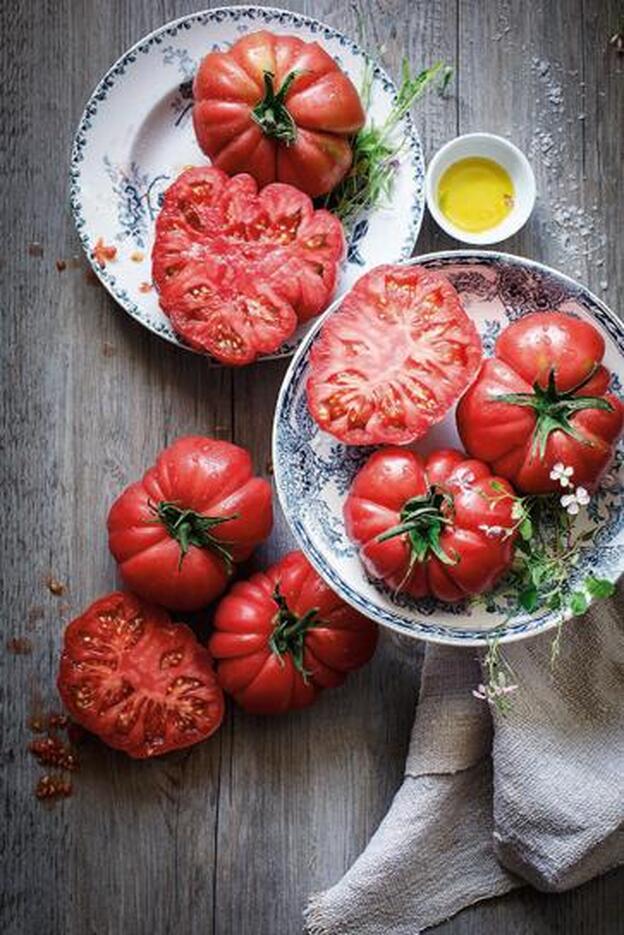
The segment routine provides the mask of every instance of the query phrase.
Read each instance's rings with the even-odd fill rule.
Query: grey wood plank
[[[52,811],[42,810],[31,795],[38,774],[26,752],[26,721],[36,700],[54,703],[53,682],[63,620],[116,582],[102,527],[108,505],[122,486],[141,472],[161,445],[187,431],[214,433],[250,446],[261,471],[268,469],[270,413],[285,364],[262,364],[236,375],[206,368],[203,361],[166,345],[129,320],[101,290],[86,283],[84,267],[57,272],[54,259],[78,252],[66,206],[67,152],[82,106],[99,76],[126,47],[159,24],[198,7],[182,0],[44,0],[0,6],[2,111],[3,254],[0,269],[6,296],[2,321],[4,554],[1,574],[5,636],[29,636],[32,655],[0,654],[0,703],[2,707],[2,814],[0,845],[4,867],[1,930],[16,935],[35,933],[246,933],[280,935],[298,931],[306,894],[336,880],[365,845],[400,781],[416,690],[414,647],[405,650],[386,637],[373,664],[307,712],[270,722],[234,711],[213,741],[159,762],[136,764],[94,743],[86,745],[74,797]],[[459,101],[431,98],[417,111],[428,156],[459,129],[495,128],[532,150],[542,201],[532,225],[508,247],[542,258],[584,279],[615,305],[623,283],[620,242],[624,93],[622,61],[607,53],[606,40],[618,23],[615,0],[522,5],[512,2],[361,0],[365,23],[395,73],[405,47],[414,65],[459,56]],[[467,911],[437,930],[446,933],[617,933],[623,930],[622,870],[558,898],[524,891]],[[284,3],[311,13],[353,34],[356,20],[349,2]],[[270,562],[293,542],[278,510],[275,533],[253,561]],[[581,203],[591,216],[589,230],[556,214],[568,204]],[[440,249],[451,243],[427,222],[417,249]],[[63,598],[51,596],[44,583],[51,572],[70,586]],[[31,241],[42,243],[43,257],[28,254]]]

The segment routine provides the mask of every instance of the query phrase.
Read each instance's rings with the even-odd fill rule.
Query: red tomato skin
[[[365,116],[359,96],[352,83],[331,58],[317,43],[307,43],[298,38],[260,31],[239,39],[228,52],[211,52],[202,60],[194,81],[193,123],[198,143],[214,165],[230,174],[249,172],[261,186],[277,181],[292,183],[313,198],[328,193],[341,181],[351,165],[352,155],[349,139],[364,125]],[[274,75],[274,87],[277,92],[289,74],[296,72],[285,99],[285,105],[294,122],[296,133],[294,141],[286,143],[266,135],[252,116],[253,109],[263,100],[265,93],[264,72]]]
[[[124,583],[141,597],[171,610],[189,612],[201,609],[222,593],[231,577],[222,558],[209,547],[190,546],[180,565],[180,546],[163,525],[154,522],[155,514],[150,505],[174,501],[181,509],[192,509],[205,516],[239,516],[213,528],[213,535],[229,546],[234,564],[245,560],[259,543],[266,539],[272,527],[272,497],[270,483],[254,475],[248,451],[230,443],[201,436],[188,436],[176,440],[158,456],[156,464],[147,471],[142,480],[127,487],[112,506],[107,521],[110,549],[117,562]]]
[[[454,450],[440,450],[424,458],[413,451],[394,446],[380,449],[373,454],[356,476],[345,503],[344,513],[347,535],[359,546],[361,559],[369,574],[394,589],[418,597],[433,596],[442,601],[454,602],[489,590],[512,563],[515,534],[490,536],[479,526],[511,528],[515,525],[511,515],[514,493],[509,482],[491,474],[488,466]],[[430,552],[424,562],[415,563],[410,574],[411,547],[406,534],[398,535],[379,543],[378,536],[401,523],[401,509],[410,498],[424,495],[433,484],[453,495],[454,523],[444,528],[439,541],[447,555],[460,557],[456,564],[446,565]],[[493,480],[504,489],[495,491],[491,487]],[[498,499],[503,491],[509,493],[509,498]]]
[[[66,627],[57,683],[62,702],[74,720],[109,746],[121,750],[133,758],[144,759],[193,745],[207,738],[219,728],[225,712],[224,695],[216,681],[211,655],[197,640],[192,630],[184,624],[174,623],[163,609],[139,600],[134,594],[114,592],[97,600]],[[159,737],[154,737],[155,714],[160,708]]]
[[[506,328],[498,339],[494,357],[485,361],[477,378],[461,400],[457,410],[457,425],[464,447],[477,458],[488,462],[497,473],[509,479],[518,490],[533,494],[560,491],[559,480],[549,477],[553,466],[559,462],[574,468],[573,483],[594,491],[611,464],[617,442],[624,427],[624,408],[620,400],[608,391],[610,373],[601,363],[605,347],[603,338],[591,324],[560,312],[544,312],[528,315]],[[594,375],[577,394],[602,397],[614,407],[611,412],[595,409],[585,409],[571,415],[570,424],[588,438],[588,445],[559,429],[550,432],[542,458],[533,448],[533,437],[537,419],[535,411],[528,407],[495,401],[494,396],[510,393],[531,393],[535,381],[545,388],[550,370],[555,369],[557,390],[567,392],[586,379],[595,367]]]
[[[214,620],[214,631],[208,643],[210,651],[217,663],[217,678],[225,692],[232,695],[239,705],[252,714],[276,714],[312,704],[321,690],[341,684],[349,672],[364,665],[373,655],[377,640],[377,626],[345,604],[323,581],[300,551],[293,551],[265,572],[253,575],[249,580],[237,582],[218,605]],[[304,667],[308,674],[306,680],[296,666],[291,653],[287,651],[281,657],[272,651],[269,641],[274,632],[278,607],[273,597],[277,585],[292,613],[300,618],[313,609],[317,610],[319,623],[306,632],[304,647]]]

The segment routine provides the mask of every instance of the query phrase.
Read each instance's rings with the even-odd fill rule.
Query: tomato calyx
[[[400,514],[401,522],[378,536],[376,541],[383,542],[397,536],[407,534],[411,550],[411,557],[406,578],[410,575],[415,564],[424,562],[432,554],[444,564],[449,565],[457,564],[459,557],[448,555],[441,546],[440,539],[444,527],[452,524],[453,520],[448,514],[452,510],[453,502],[451,495],[434,485],[423,495],[411,498],[404,504]]]
[[[531,451],[533,457],[537,452],[541,460],[544,458],[549,435],[556,430],[561,430],[582,443],[592,445],[591,441],[571,424],[570,418],[574,413],[587,409],[596,409],[612,412],[614,407],[605,398],[593,396],[575,396],[593,377],[600,365],[596,363],[585,377],[567,392],[561,392],[557,389],[555,369],[550,370],[546,388],[542,387],[537,380],[533,386],[533,393],[519,393],[499,394],[494,397],[494,401],[533,408],[536,414],[536,420]]]
[[[191,546],[212,549],[223,561],[229,575],[233,568],[233,557],[227,543],[211,534],[211,530],[215,527],[227,522],[238,518],[238,514],[221,517],[203,515],[189,508],[185,509],[175,502],[161,501],[157,504],[149,503],[149,507],[156,516],[152,522],[162,524],[170,536],[178,542],[180,549],[179,570]]]
[[[264,71],[265,96],[251,112],[252,119],[259,125],[266,136],[271,137],[288,146],[295,142],[297,134],[296,124],[285,105],[285,98],[291,86],[297,75],[296,71],[289,72],[280,89],[276,93],[273,82],[275,77],[271,71]]]
[[[304,666],[304,650],[305,638],[309,628],[319,625],[318,608],[309,609],[302,617],[297,616],[289,607],[285,598],[281,593],[278,582],[275,587],[272,597],[279,608],[274,618],[274,629],[269,641],[269,645],[273,653],[282,661],[282,657],[286,654],[290,654],[294,664],[306,683],[310,674]]]

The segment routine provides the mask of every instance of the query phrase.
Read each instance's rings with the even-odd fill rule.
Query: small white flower
[[[493,694],[497,696],[502,696],[513,692],[518,689],[518,684],[503,684],[492,686]]]
[[[491,538],[497,538],[501,537],[506,534],[508,530],[501,526],[497,525],[493,525],[481,524],[478,528],[485,533],[486,537]]]
[[[560,503],[570,515],[578,515],[581,506],[586,506],[590,501],[590,497],[588,491],[583,487],[579,485],[572,493],[564,495],[560,498]]]
[[[477,686],[477,688],[472,690],[472,694],[476,699],[487,701],[491,704],[495,702],[495,699],[509,694],[517,690],[518,684],[507,684],[506,679],[503,673],[499,673],[492,682],[486,685],[482,683]]]
[[[570,479],[574,472],[574,467],[564,465],[563,462],[557,462],[553,467],[550,473],[550,478],[553,480],[558,480],[561,486],[565,488],[571,485],[571,481]]]
[[[462,467],[455,471],[453,477],[453,481],[464,491],[470,491],[476,479],[473,471],[468,468]]]

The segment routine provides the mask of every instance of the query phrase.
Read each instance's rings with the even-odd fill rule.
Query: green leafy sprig
[[[324,206],[338,216],[347,229],[351,228],[361,214],[388,202],[401,156],[407,146],[407,136],[396,137],[396,131],[400,122],[417,100],[438,81],[441,93],[445,93],[453,73],[453,69],[440,61],[412,76],[408,60],[404,59],[402,65],[401,82],[396,99],[388,117],[378,126],[372,121],[356,134],[352,141],[353,160],[351,169],[343,180],[325,199]],[[361,90],[363,108],[368,111],[371,101],[373,72],[369,62],[366,69]]]
[[[562,493],[518,497],[497,481],[492,482],[493,495],[482,494],[493,504],[512,499],[511,513],[512,525],[508,528],[496,528],[496,532],[506,537],[516,536],[516,553],[511,570],[495,590],[483,598],[486,608],[494,610],[497,597],[506,596],[512,605],[505,622],[490,635],[484,662],[487,678],[473,693],[476,697],[487,701],[504,714],[510,707],[509,693],[518,687],[509,683],[507,675],[509,668],[500,651],[500,637],[506,623],[520,612],[532,613],[539,608],[547,608],[558,615],[556,631],[551,644],[551,665],[554,666],[560,653],[563,625],[570,617],[582,614],[588,609],[590,599],[608,598],[615,593],[615,585],[607,579],[587,575],[580,586],[572,583],[572,572],[579,562],[583,549],[593,536],[593,530],[575,530],[574,521],[581,508],[589,502],[589,495],[583,487],[574,487],[571,480],[573,469],[557,463],[549,476],[561,484]]]

